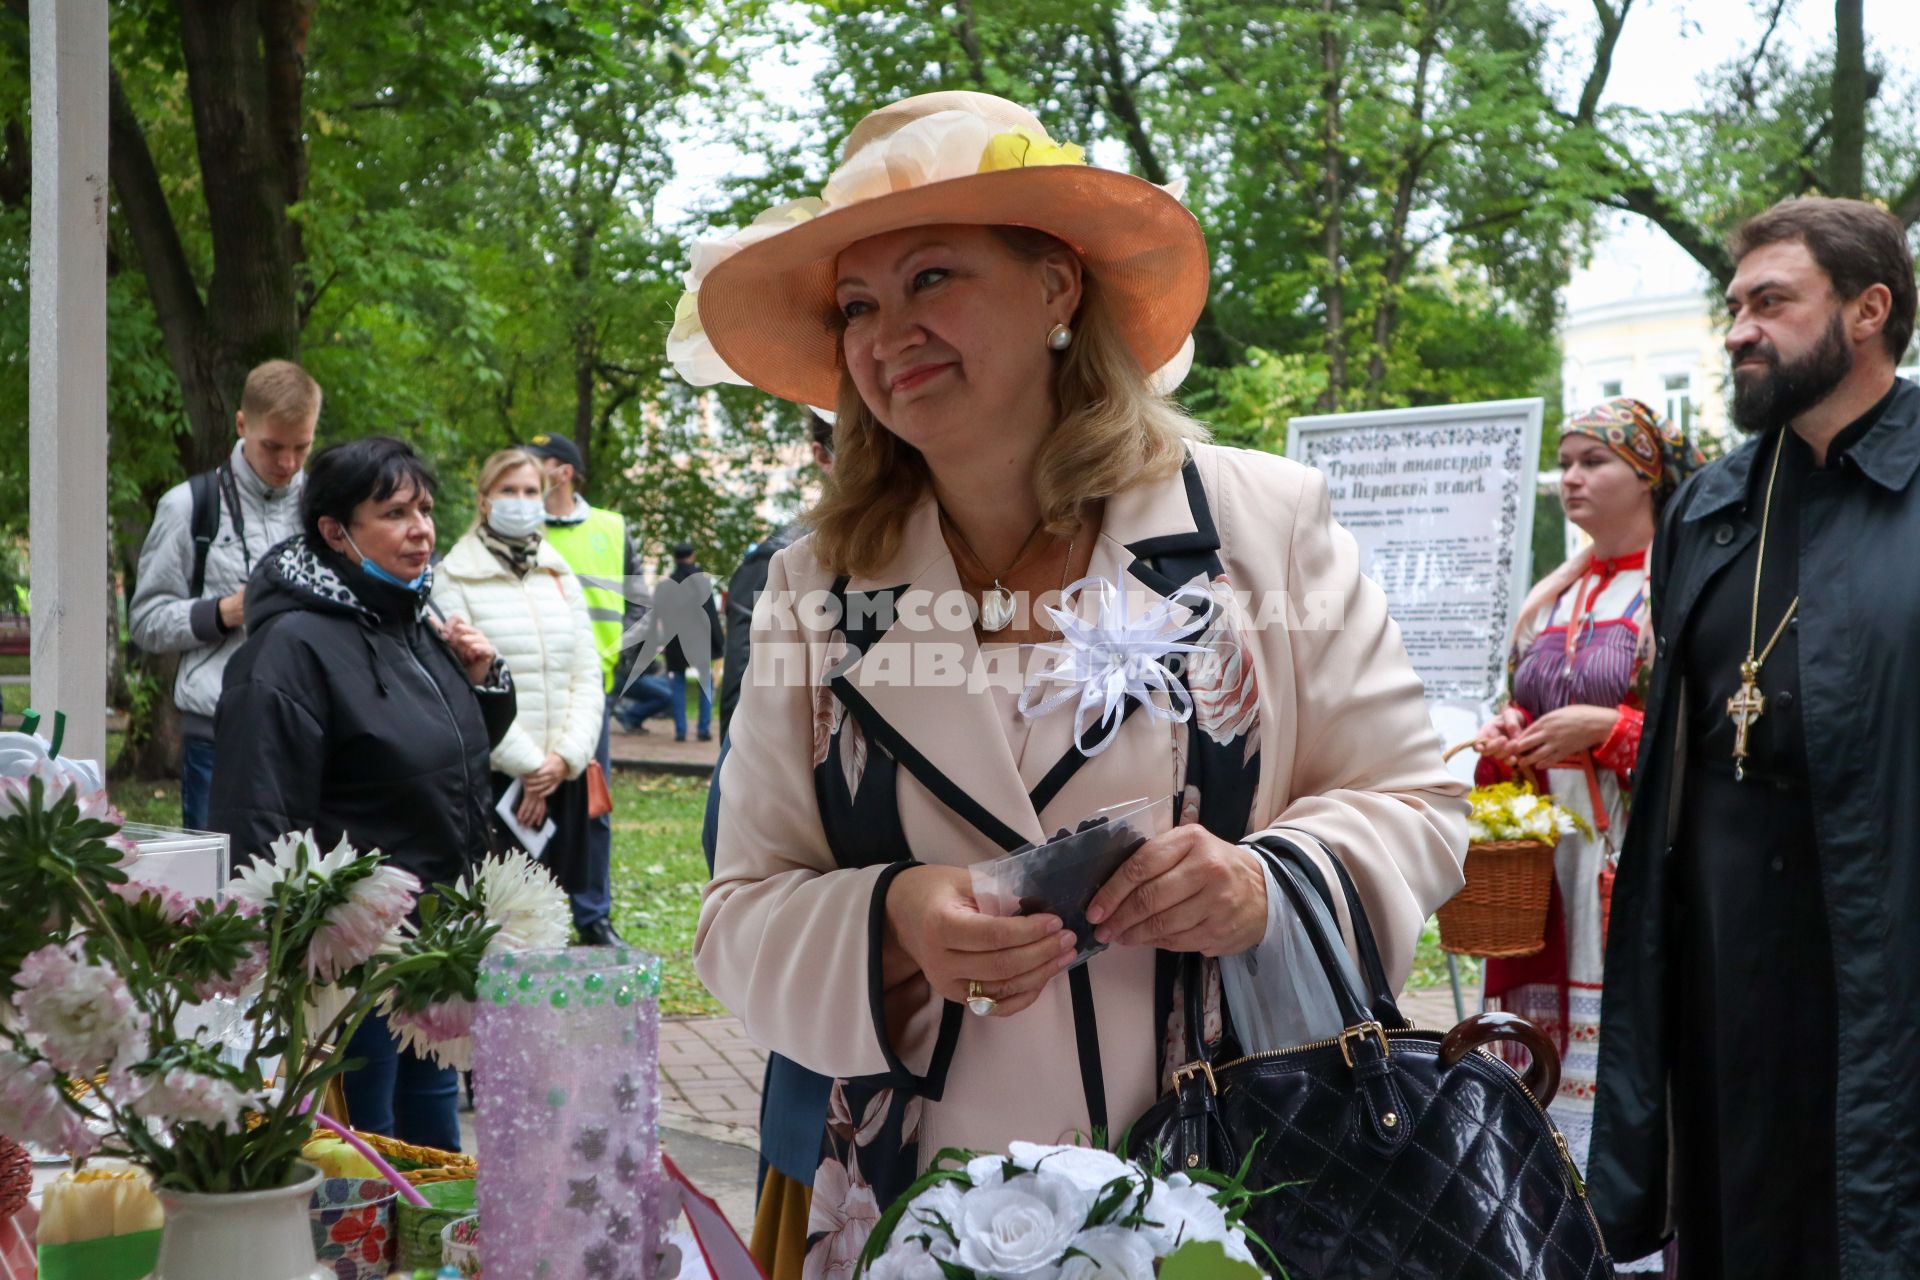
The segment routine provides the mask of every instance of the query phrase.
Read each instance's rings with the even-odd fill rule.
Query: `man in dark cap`
[[[712,741],[713,692],[710,659],[721,651],[723,636],[717,611],[709,591],[703,607],[708,619],[710,639],[707,654],[709,661],[706,669],[697,674],[700,691],[697,733],[700,741]],[[674,720],[676,741],[685,741],[687,732],[686,677],[691,664],[676,635],[666,645],[664,658],[673,698],[671,710]],[[683,582],[697,574],[705,581],[704,572],[695,559],[693,544],[682,541],[670,548],[675,564],[669,576],[676,583]]]
[[[575,443],[563,434],[536,433],[523,447],[541,459],[548,480],[546,537],[574,571],[582,586],[603,671],[603,690],[612,698],[624,629],[645,620],[645,603],[627,598],[642,592],[622,589],[645,581],[641,558],[633,547],[624,518],[617,512],[591,506],[578,491],[586,482],[586,465]],[[589,820],[586,883],[571,899],[575,928],[586,945],[609,945],[620,941],[611,924],[611,818],[605,815]],[[607,723],[604,715],[596,756],[604,774],[610,769]]]
[[[796,519],[776,529],[750,548],[730,581],[726,595],[725,658],[718,702],[721,732],[723,740],[739,699],[749,658],[752,614],[756,599],[765,586],[773,556],[806,532],[803,522]],[[833,425],[815,413],[807,413],[812,457],[822,476],[831,474],[833,463]]]

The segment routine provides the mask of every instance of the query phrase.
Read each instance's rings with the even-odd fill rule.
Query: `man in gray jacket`
[[[226,664],[244,641],[242,606],[247,578],[268,549],[299,531],[304,463],[313,443],[323,395],[317,383],[294,362],[274,359],[253,369],[246,380],[235,422],[238,439],[228,460],[214,471],[175,486],[159,502],[142,551],[130,614],[131,639],[146,652],[181,654],[173,692],[182,731],[181,792],[183,826],[204,829],[214,758],[213,723]]]

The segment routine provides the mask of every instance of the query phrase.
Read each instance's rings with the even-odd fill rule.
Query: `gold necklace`
[[[1744,781],[1744,761],[1748,754],[1748,734],[1752,725],[1765,711],[1766,699],[1757,686],[1757,675],[1797,610],[1800,597],[1796,594],[1764,648],[1756,655],[1759,595],[1770,516],[1771,501],[1787,428],[1783,427],[1776,445],[1763,506],[1763,516],[1753,584],[1748,654],[1740,666],[1741,683],[1738,692],[1727,700],[1726,711],[1736,730],[1733,752],[1736,781]]]
[[[1045,523],[1043,517],[1035,524],[1008,565],[998,573],[991,575],[992,585],[981,592],[980,626],[984,632],[993,633],[1002,630],[1011,623],[1015,612],[1015,600],[1012,591],[1002,585],[1001,579],[1011,574],[1021,563],[1027,551]],[[941,507],[940,513],[943,524],[951,530],[974,563],[984,571],[986,564],[972,547],[959,527]]]

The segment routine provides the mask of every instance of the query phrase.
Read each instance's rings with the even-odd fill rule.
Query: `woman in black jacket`
[[[303,533],[272,548],[253,571],[244,603],[249,639],[227,668],[217,714],[210,825],[232,836],[235,865],[261,853],[281,833],[311,829],[324,851],[343,838],[363,852],[377,849],[428,886],[455,881],[488,851],[488,755],[516,714],[511,683],[489,643],[462,620],[443,625],[429,610],[435,477],[407,443],[377,436],[331,447],[311,460],[302,504]],[[370,1016],[350,1043],[350,1055],[366,1062],[343,1081],[353,1122],[364,1129],[447,1150],[458,1150],[457,1074],[398,1047],[383,1020]]]

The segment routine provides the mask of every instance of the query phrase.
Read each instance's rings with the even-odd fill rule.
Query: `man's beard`
[[[1853,369],[1853,358],[1840,316],[1836,311],[1819,343],[1801,359],[1783,364],[1771,342],[1755,341],[1734,354],[1733,389],[1730,412],[1735,424],[1743,433],[1758,434],[1783,426],[1825,399]],[[1766,361],[1766,370],[1741,370],[1739,361],[1756,356]]]

